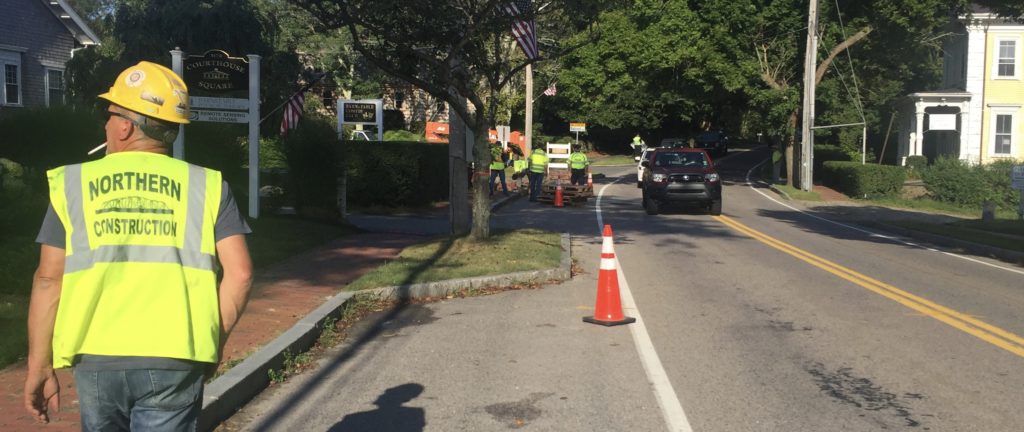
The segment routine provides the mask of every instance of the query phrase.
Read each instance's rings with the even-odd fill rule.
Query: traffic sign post
[[[586,123],[578,122],[570,122],[570,126],[569,128],[570,132],[576,132],[576,145],[580,144],[579,143],[579,133],[582,132],[586,133]]]

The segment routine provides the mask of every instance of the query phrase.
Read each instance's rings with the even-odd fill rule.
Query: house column
[[[960,104],[960,111],[959,115],[960,121],[959,140],[960,138],[959,147],[959,159],[973,160],[974,158],[971,152],[968,141],[968,127],[970,119],[969,103],[965,102]]]
[[[915,128],[916,132],[913,144],[912,142],[911,156],[918,155],[922,155],[923,141],[923,132],[924,114],[925,116],[924,108],[921,108],[921,110],[916,112],[916,123]]]

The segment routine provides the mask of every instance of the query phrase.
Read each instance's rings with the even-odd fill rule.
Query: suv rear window
[[[655,157],[654,165],[658,167],[707,167],[708,163],[703,153],[693,152],[685,152],[673,153],[665,152],[663,153],[657,153]]]

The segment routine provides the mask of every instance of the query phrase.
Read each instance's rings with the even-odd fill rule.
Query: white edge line
[[[766,159],[752,168],[747,172],[745,179],[746,185],[759,194],[772,201],[782,206],[803,214],[809,217],[837,225],[852,230],[867,234],[871,237],[877,237],[906,245],[942,254],[975,263],[1011,272],[1024,275],[1024,271],[987,262],[961,255],[937,249],[911,242],[909,242],[897,237],[886,235],[835,221],[811,214],[782,202],[767,194],[755,188],[753,183],[750,179],[750,175],[755,169],[770,159]]]
[[[628,324],[640,359],[649,380],[654,390],[655,396],[661,409],[668,430],[672,432],[693,432],[692,428],[651,340],[643,320],[633,298],[627,281],[617,256],[615,259],[621,299],[625,315],[636,319],[636,323]],[[599,236],[603,233],[603,219],[600,205],[603,194],[606,188],[616,183],[618,179],[602,187],[598,194],[595,206]]]

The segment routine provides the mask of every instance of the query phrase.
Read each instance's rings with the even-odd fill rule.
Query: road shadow
[[[373,410],[354,413],[344,416],[342,420],[329,428],[327,432],[419,432],[425,430],[425,410],[421,408],[408,407],[403,405],[419,396],[425,390],[422,385],[415,383],[408,383],[387,389],[373,402],[378,408]]]
[[[368,344],[390,328],[387,324],[397,319],[413,305],[409,287],[414,283],[418,275],[435,265],[442,256],[453,247],[456,237],[449,236],[442,243],[437,251],[410,271],[409,275],[398,286],[398,301],[368,325],[367,330],[360,335],[316,370],[314,375],[308,378],[271,412],[253,429],[257,431],[271,431],[280,429],[279,422],[302,405],[309,395],[317,394],[317,389],[331,383],[330,376],[365,348]],[[399,386],[393,394],[384,393],[390,398],[383,402],[392,403],[403,395],[412,394],[412,389]],[[337,319],[344,311],[338,310],[331,316]],[[412,384],[420,387],[417,396],[423,389],[422,385]],[[365,430],[388,430],[377,428]],[[402,431],[415,429],[393,429]],[[350,430],[333,428],[330,430]]]

